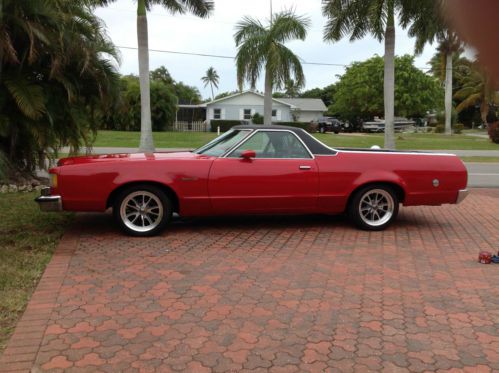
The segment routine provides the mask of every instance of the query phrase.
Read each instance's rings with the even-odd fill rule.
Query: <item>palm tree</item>
[[[352,41],[363,38],[368,32],[380,41],[384,40],[385,45],[384,66],[384,103],[385,131],[384,148],[395,149],[394,122],[394,91],[395,87],[394,60],[395,36],[395,17],[398,13],[401,27],[406,28],[411,21],[417,9],[413,4],[419,1],[411,0],[324,0],[323,13],[328,19],[324,32],[324,41],[337,41],[349,34]]]
[[[118,84],[118,75],[111,60],[118,60],[117,52],[103,31],[101,21],[94,16],[89,8],[80,1],[53,0],[37,1],[7,1],[2,2],[3,16],[0,20],[0,53],[1,57],[0,94],[0,158],[7,159],[12,169],[21,173],[32,173],[36,167],[44,167],[46,158],[53,156],[53,151],[64,145],[77,149],[83,143],[90,143],[97,127],[99,113],[105,110],[104,105],[114,100]]]
[[[137,0],[137,27],[138,49],[139,73],[141,100],[141,127],[140,150],[146,152],[150,152],[154,151],[151,120],[150,97],[149,55],[148,40],[147,11],[149,11],[153,5],[160,5],[172,12],[182,14],[189,11],[195,15],[203,18],[209,16],[214,7],[213,1],[209,0]],[[90,2],[94,5],[106,6],[117,0],[85,0]]]
[[[454,95],[455,99],[460,99],[463,101],[455,108],[458,113],[470,107],[480,104],[480,113],[483,124],[487,125],[487,118],[491,106],[495,106],[499,105],[499,92],[497,91],[493,81],[480,65],[478,60],[471,65],[469,70],[463,77],[463,85]]]
[[[295,15],[293,11],[283,11],[273,15],[268,26],[264,26],[260,21],[250,17],[245,17],[236,25],[235,41],[238,51],[236,56],[237,74],[238,85],[241,91],[244,81],[248,81],[253,90],[263,68],[265,72],[264,115],[264,124],[272,124],[272,88],[281,89],[292,76],[299,87],[304,85],[305,79],[300,59],[288,48],[283,44],[289,40],[296,39],[305,40],[310,19]]]
[[[445,59],[445,132],[448,136],[452,134],[451,124],[452,110],[453,78],[453,63],[454,55],[462,50],[463,44],[455,32],[448,27],[448,22],[445,18],[445,14],[442,9],[445,0],[423,0],[417,3],[419,11],[414,13],[414,17],[413,22],[409,30],[409,35],[416,38],[416,45],[415,49],[417,54],[421,54],[426,43],[432,44],[434,41],[438,42],[437,50]]]
[[[204,82],[204,87],[206,87],[209,83],[211,87],[212,96],[212,100],[214,100],[214,96],[213,87],[218,88],[219,79],[219,75],[213,67],[211,67],[206,71],[206,75],[200,79]]]

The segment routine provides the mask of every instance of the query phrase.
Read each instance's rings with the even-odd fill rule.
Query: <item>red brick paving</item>
[[[44,275],[0,362],[0,371],[101,371],[105,372],[134,371],[232,372],[247,371],[277,372],[370,371],[404,372],[441,371],[487,372],[499,369],[499,264],[481,265],[476,262],[478,250],[499,250],[499,190],[476,190],[459,206],[402,208],[398,222],[387,231],[368,233],[354,229],[341,217],[320,217],[206,219],[174,224],[162,237],[144,239],[124,237],[116,231],[109,216],[82,215],[78,219],[79,227],[65,236]]]

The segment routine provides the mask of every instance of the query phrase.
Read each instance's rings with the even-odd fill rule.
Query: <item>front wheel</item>
[[[168,197],[161,189],[155,186],[146,184],[132,186],[122,191],[117,197],[113,206],[113,213],[115,218],[123,231],[133,236],[151,236],[156,234],[162,230],[171,219],[172,213],[172,205]]]
[[[353,222],[361,229],[375,231],[384,229],[391,224],[398,214],[399,206],[399,201],[395,192],[391,187],[383,185],[370,185],[359,190],[353,197],[349,206],[349,215]]]

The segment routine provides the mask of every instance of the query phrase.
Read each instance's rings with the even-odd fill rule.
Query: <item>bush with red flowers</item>
[[[499,121],[491,124],[489,124],[488,131],[489,137],[493,143],[499,144]]]

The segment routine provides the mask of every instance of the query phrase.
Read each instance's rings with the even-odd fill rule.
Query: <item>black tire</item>
[[[339,131],[334,131],[335,134],[339,134]]]
[[[114,202],[113,207],[113,215],[121,229],[128,235],[142,237],[155,235],[163,230],[167,224],[171,221],[172,215],[172,203],[166,194],[159,188],[153,185],[145,184],[137,184],[129,187],[120,192]],[[148,209],[144,207],[144,202],[139,207],[141,196],[144,196],[142,200],[146,202]],[[138,216],[132,216],[130,221],[127,219],[128,215],[132,215],[136,210]],[[149,225],[149,221],[154,222]],[[150,199],[144,199],[150,197]]]
[[[371,184],[359,189],[353,196],[348,207],[348,214],[350,218],[356,226],[364,230],[375,231],[379,231],[384,229],[390,225],[397,217],[399,209],[399,198],[392,187],[382,184]],[[366,201],[371,200],[371,205]],[[386,210],[383,208],[386,203]],[[373,203],[374,198],[377,202]],[[360,211],[362,207],[363,212]]]

